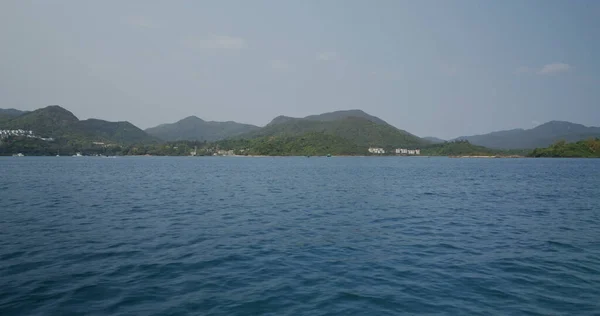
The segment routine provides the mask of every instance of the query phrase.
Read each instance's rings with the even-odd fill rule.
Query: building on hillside
[[[28,131],[20,129],[16,129],[18,130],[0,130],[0,137],[17,136],[32,138],[36,138],[36,137],[31,130]]]
[[[368,149],[369,153],[376,154],[385,154],[385,150],[382,148],[371,147]]]
[[[401,155],[420,155],[420,149],[413,149],[399,148],[395,150],[395,153]]]

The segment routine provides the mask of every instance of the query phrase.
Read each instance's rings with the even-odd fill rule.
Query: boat
[[[13,154],[13,157],[24,157],[25,155],[21,153],[17,153],[19,154]]]
[[[83,155],[82,154],[78,152],[79,153],[75,153],[77,154],[72,156],[74,157],[83,157]]]

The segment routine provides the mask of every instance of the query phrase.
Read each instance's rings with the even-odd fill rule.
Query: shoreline
[[[350,157],[379,158],[430,158],[434,157],[457,158],[478,158],[482,159],[499,158],[543,158],[541,157],[531,157],[514,155],[508,156],[465,155],[455,156],[440,155],[440,156],[425,155],[413,156],[377,155],[333,155],[329,156],[323,155],[250,155],[223,155],[221,156],[205,155],[192,156],[188,155],[183,156],[175,155],[120,155],[100,156],[90,155],[88,156],[84,155],[78,158],[86,157],[89,158],[105,158],[109,157],[112,158],[117,157],[121,158],[126,157],[142,157],[146,158],[155,157],[176,157],[199,158],[224,158],[228,157],[237,158],[266,158],[270,157],[291,158],[295,157],[318,158]],[[53,155],[26,155],[22,157],[56,157]],[[586,157],[552,157],[555,158],[588,158]],[[75,157],[71,155],[63,155],[56,158]],[[14,155],[0,155],[0,157],[14,157]]]

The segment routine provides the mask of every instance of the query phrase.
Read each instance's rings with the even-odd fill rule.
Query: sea
[[[91,157],[0,157],[0,316],[13,315],[600,315],[600,159],[498,159],[403,157],[119,157],[112,159]]]

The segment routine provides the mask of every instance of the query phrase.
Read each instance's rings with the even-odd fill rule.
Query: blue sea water
[[[600,159],[488,159],[335,157],[331,158],[154,158],[8,158],[0,158],[0,315],[390,315],[411,314],[458,315],[600,315]]]

